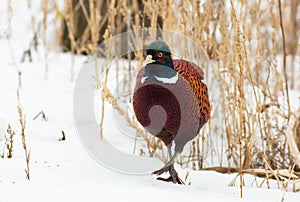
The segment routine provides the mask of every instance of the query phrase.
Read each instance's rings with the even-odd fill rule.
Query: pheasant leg
[[[167,162],[165,166],[162,168],[158,170],[153,172],[152,174],[159,175],[163,174],[165,172],[169,172],[170,176],[170,177],[166,179],[160,177],[156,179],[160,180],[181,184],[182,184],[182,181],[179,179],[178,174],[175,169],[174,166],[175,160],[179,154],[179,152],[175,152],[175,153],[172,157],[169,162]]]
[[[159,175],[160,175],[165,172],[169,171],[171,165],[172,167],[175,162],[175,160],[179,154],[179,152],[175,152],[173,156],[172,157],[169,162],[167,162],[165,166],[162,168],[158,170],[153,172],[152,174]]]

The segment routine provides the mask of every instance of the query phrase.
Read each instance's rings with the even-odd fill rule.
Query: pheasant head
[[[146,52],[147,56],[145,61],[144,62],[145,71],[144,75],[142,79],[142,82],[144,82],[148,79],[162,83],[176,83],[178,79],[178,74],[175,70],[173,65],[173,61],[170,50],[167,44],[161,40],[157,40],[153,42],[146,48]]]

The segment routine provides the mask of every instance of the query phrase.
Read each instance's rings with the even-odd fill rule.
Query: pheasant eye
[[[160,57],[164,56],[163,55],[162,51],[161,53],[160,51],[157,56]]]

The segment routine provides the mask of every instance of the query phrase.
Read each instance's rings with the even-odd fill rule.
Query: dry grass
[[[6,140],[6,147],[8,152],[7,154],[7,158],[12,158],[13,154],[14,138],[16,132],[13,130],[12,129],[10,124],[9,123],[7,130],[8,138]]]
[[[7,134],[5,136],[5,141],[3,146],[3,150],[1,147],[2,153],[0,156],[2,158],[4,158],[6,156],[7,158],[11,158],[13,157],[14,145],[14,138],[16,131],[15,131],[12,129],[10,124],[9,123],[7,130]]]
[[[26,125],[26,119],[24,113],[23,115],[23,110],[21,106],[20,93],[18,89],[17,92],[17,96],[18,104],[17,109],[18,107],[19,120],[21,127],[21,131],[22,143],[25,155],[26,166],[25,171],[26,175],[26,179],[30,180],[30,151],[27,146],[26,139],[25,131]]]
[[[201,46],[205,53],[193,53],[183,45],[177,54],[184,58],[192,58],[200,64],[204,64],[204,68],[211,98],[212,109],[210,122],[205,126],[198,136],[190,145],[190,152],[180,158],[180,164],[197,170],[210,166],[228,167],[228,170],[239,168],[240,177],[248,169],[265,169],[267,180],[277,170],[283,169],[300,168],[291,154],[289,142],[291,141],[286,134],[289,119],[295,113],[291,110],[289,98],[289,89],[295,89],[300,90],[300,83],[295,81],[299,76],[297,57],[299,57],[299,18],[297,18],[297,9],[300,5],[299,1],[259,0],[251,1],[214,1],[210,0],[202,1],[180,1],[170,0],[154,1],[146,0],[140,1],[134,0],[104,1],[65,0],[64,18],[72,54],[89,53],[96,49],[99,43],[127,29],[156,28],[162,26],[162,29],[178,32],[190,38]],[[132,118],[127,109],[123,109],[116,103],[118,98],[114,97],[107,85],[107,80],[109,73],[108,63],[98,69],[95,78],[102,86],[102,113],[99,132],[103,133],[103,121],[105,117],[105,100],[117,110],[136,131],[137,136],[143,137],[149,148],[135,148],[142,154],[156,155],[162,160],[166,159],[162,143],[144,132]],[[121,74],[125,74],[124,85],[116,90],[125,92],[130,86],[132,77],[128,75],[128,71],[140,68],[130,64],[131,56],[128,55],[130,65],[126,67],[120,66],[117,58],[116,62],[117,70],[116,84]],[[141,48],[149,42],[132,37],[132,45],[127,47]],[[135,51],[132,56],[140,66],[143,59],[142,51]],[[108,62],[113,58],[113,54],[118,49],[111,50],[105,55]],[[163,34],[157,32],[157,36],[166,39]],[[104,79],[99,81],[99,74],[104,75]],[[71,68],[71,77],[74,77],[73,68]],[[210,61],[204,61],[207,55]]]
[[[292,81],[290,87],[296,87],[295,80],[298,73],[286,73],[295,70],[296,63],[281,65],[286,59],[285,52],[295,58],[298,52],[297,47],[299,31],[299,25],[295,9],[300,2],[289,3],[285,1],[282,6],[282,19],[280,16],[279,1],[271,0],[262,2],[258,0],[249,2],[243,1],[180,1],[165,0],[161,1],[142,1],[144,11],[139,10],[138,1],[132,0],[129,7],[128,1],[111,1],[106,4],[96,3],[82,0],[77,2],[69,0],[65,2],[65,18],[69,33],[72,53],[89,52],[95,48],[101,39],[108,39],[123,30],[119,27],[129,27],[133,29],[145,28],[145,18],[149,22],[148,27],[157,28],[159,19],[163,20],[163,29],[173,30],[189,37],[201,45],[214,65],[204,66],[209,87],[213,107],[211,120],[199,137],[191,145],[191,153],[186,164],[197,162],[193,167],[197,169],[213,164],[223,166],[238,167],[242,169],[257,168],[266,168],[266,162],[273,169],[289,168],[293,164],[288,147],[285,133],[287,124],[291,114],[288,96],[288,81]],[[87,25],[79,37],[76,25],[78,20],[76,12],[82,12]],[[136,52],[134,56],[138,61],[142,60],[142,52]],[[182,49],[182,55],[188,55],[191,50]],[[221,148],[214,148],[216,139],[220,142]],[[105,16],[99,11],[106,5]],[[144,46],[136,38],[136,46]],[[222,118],[218,117],[217,113],[222,113]],[[104,34],[100,36],[101,30],[105,30]],[[283,39],[284,33],[287,40],[286,43]],[[218,156],[212,160],[211,155]],[[290,43],[291,38],[296,43]],[[107,94],[103,91],[104,99]],[[102,20],[107,20],[105,24]],[[111,55],[106,55],[110,59]]]

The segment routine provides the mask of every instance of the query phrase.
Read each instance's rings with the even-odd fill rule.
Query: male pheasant
[[[177,157],[182,151],[186,143],[196,137],[202,127],[208,120],[210,116],[210,106],[207,87],[202,81],[204,77],[204,73],[198,65],[188,61],[180,59],[172,59],[170,50],[167,44],[160,40],[156,40],[149,45],[146,49],[147,56],[142,69],[138,72],[136,84],[133,97],[133,105],[135,114],[137,119],[146,130],[153,135],[159,138],[164,142],[168,149],[170,159],[163,168],[152,173],[159,175],[163,173],[169,171],[170,177],[166,179],[158,178],[159,179],[182,184],[174,167],[174,163]],[[175,152],[173,156],[171,151],[173,141],[175,144]]]

